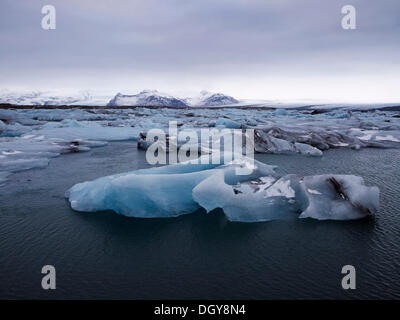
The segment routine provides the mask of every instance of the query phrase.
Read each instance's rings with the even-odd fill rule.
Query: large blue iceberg
[[[203,207],[207,212],[220,207],[229,221],[253,222],[295,218],[313,218],[321,220],[346,220],[363,218],[376,212],[379,206],[379,188],[365,186],[362,178],[350,175],[325,175],[309,176],[287,175],[280,178],[274,171],[275,167],[244,157],[240,158],[220,165],[212,164],[202,164],[197,160],[166,166],[140,170],[104,177],[91,181],[77,184],[65,193],[72,207],[75,211],[91,212],[109,210],[131,217],[151,218],[162,217],[173,217],[193,212]],[[248,174],[238,174],[238,169],[251,169]]]

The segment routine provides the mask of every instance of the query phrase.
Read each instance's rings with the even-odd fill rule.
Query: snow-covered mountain
[[[133,95],[126,95],[119,93],[112,99],[109,101],[108,106],[158,106],[181,107],[188,107],[184,100],[177,98],[167,94],[161,93],[156,90],[144,90],[137,94]]]
[[[201,106],[219,106],[237,104],[239,101],[232,97],[219,93],[213,93],[202,91],[198,97],[184,98],[179,98],[154,90],[146,90],[134,95],[126,95],[119,93],[108,103],[108,106],[163,106],[178,107]]]
[[[95,94],[85,91],[80,92],[76,94],[65,94],[67,93],[33,91],[29,92],[15,92],[4,89],[0,91],[0,103],[5,103],[19,105],[70,105],[109,106],[113,107],[124,106],[154,106],[177,107],[185,107],[200,106],[211,107],[237,104],[239,101],[232,97],[221,93],[214,93],[202,91],[199,96],[194,97],[180,98],[154,90],[144,90],[136,94],[126,94],[118,93],[110,100],[110,95],[99,94]]]
[[[220,93],[213,93],[205,91],[200,92],[200,96],[197,101],[192,101],[192,105],[199,106],[219,106],[230,105],[239,103],[240,102],[236,99],[230,96]]]
[[[285,101],[271,100],[238,100],[231,96],[220,93],[215,93],[203,91],[197,96],[183,98],[177,97],[154,90],[145,90],[133,95],[128,95],[119,93],[112,98],[112,93],[100,91],[65,92],[64,90],[54,91],[11,91],[7,89],[0,89],[0,104],[51,106],[69,105],[74,106],[80,105],[85,106],[108,106],[112,107],[127,106],[183,107],[250,107],[284,109],[292,108],[311,109],[331,109],[340,108],[361,110],[362,109],[379,109],[387,107],[392,107],[399,108],[400,103],[337,103],[324,101],[308,100]]]
[[[100,96],[94,95],[87,91],[81,92],[74,96],[62,94],[58,94],[54,92],[42,92],[38,91],[26,92],[18,92],[10,91],[5,89],[0,91],[0,103],[20,105],[88,105],[92,106],[99,105],[105,105],[107,100],[109,99],[109,96]]]

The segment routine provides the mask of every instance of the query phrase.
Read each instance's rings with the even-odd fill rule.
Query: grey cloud
[[[39,9],[50,2],[35,0],[22,2],[9,0],[2,0],[0,14],[0,69],[14,83],[42,76],[65,77],[71,73],[91,81],[93,75],[117,77],[121,73],[135,77],[150,75],[165,77],[174,74],[181,74],[190,79],[191,73],[195,77],[233,76],[265,74],[291,77],[295,75],[325,76],[346,71],[354,75],[366,72],[381,72],[399,70],[400,3],[396,0],[371,1],[359,0],[350,1],[357,9],[358,30],[344,31],[340,26],[341,14],[339,9],[349,1],[337,0],[324,1],[316,0],[251,1],[237,0],[197,0],[98,1],[56,0],[50,1],[57,9],[57,30],[44,32],[40,27],[41,14]],[[7,86],[7,81],[2,79],[0,85]]]

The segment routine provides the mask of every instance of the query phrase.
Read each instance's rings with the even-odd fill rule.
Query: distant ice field
[[[128,108],[120,109],[114,108],[102,109],[95,108],[91,109],[0,109],[0,183],[4,183],[12,173],[38,167],[45,167],[54,157],[71,152],[83,152],[95,147],[103,146],[111,141],[140,140],[141,134],[155,128],[168,130],[169,121],[176,121],[180,130],[190,129],[217,128],[255,129],[255,151],[260,153],[291,154],[302,154],[306,156],[322,156],[324,151],[334,148],[358,149],[365,148],[398,148],[400,141],[400,116],[398,111],[372,111],[366,112],[337,109],[332,110],[286,109],[267,110],[259,109],[216,109]]]

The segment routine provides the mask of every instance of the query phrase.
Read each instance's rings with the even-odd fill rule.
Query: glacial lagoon
[[[66,190],[79,182],[91,180],[104,176],[149,167],[143,150],[138,150],[135,141],[112,142],[105,146],[81,153],[70,153],[52,159],[47,167],[15,172],[0,189],[1,214],[0,219],[0,276],[1,280],[0,297],[5,298],[130,298],[138,299],[197,298],[219,299],[232,298],[276,299],[349,298],[399,298],[400,235],[399,230],[399,149],[364,149],[360,150],[336,149],[324,151],[324,157],[307,157],[299,155],[256,154],[256,160],[276,166],[279,174],[299,173],[310,175],[330,173],[359,175],[365,179],[367,185],[379,186],[380,192],[380,208],[375,216],[353,221],[320,221],[312,219],[299,219],[252,223],[229,222],[219,208],[207,214],[204,209],[177,218],[159,219],[128,218],[110,211],[91,213],[73,212],[64,196]],[[41,267],[47,263],[57,268],[57,290],[44,291],[41,287]],[[355,265],[357,272],[357,290],[342,290],[341,285],[341,267],[348,264]]]

